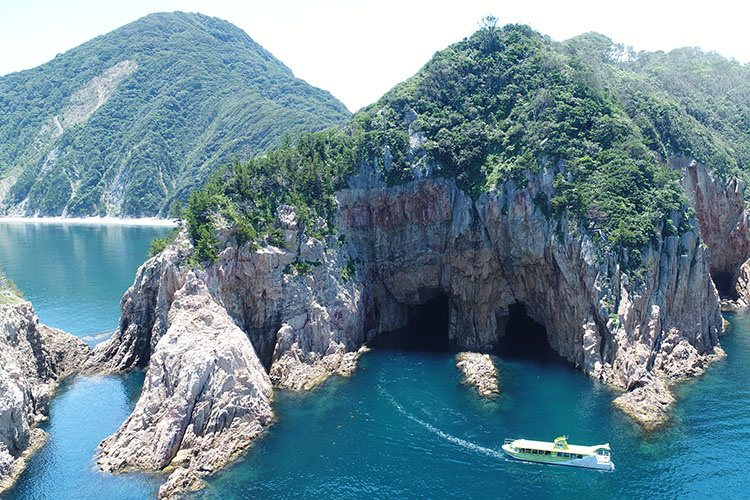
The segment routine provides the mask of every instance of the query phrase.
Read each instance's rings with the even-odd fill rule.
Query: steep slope
[[[82,367],[90,354],[88,346],[77,338],[62,331],[39,324],[31,304],[19,297],[18,293],[8,287],[4,276],[0,272],[0,492],[9,487],[24,467],[27,458],[44,440],[46,433],[36,426],[48,415],[50,398],[60,380]]]
[[[667,389],[675,381],[702,373],[708,364],[724,354],[718,342],[722,327],[718,295],[709,273],[710,259],[691,206],[679,179],[693,162],[727,161],[714,166],[715,175],[741,173],[742,156],[725,147],[703,153],[707,133],[719,138],[729,133],[721,121],[708,121],[681,142],[672,139],[692,123],[678,99],[641,74],[642,69],[621,61],[616,47],[600,35],[586,35],[560,45],[524,26],[488,27],[437,54],[420,72],[362,111],[341,131],[306,134],[261,157],[230,165],[193,195],[184,213],[187,227],[162,254],[145,263],[123,300],[120,329],[96,350],[94,363],[113,371],[153,365],[170,334],[177,298],[189,293],[188,282],[195,279],[243,330],[276,388],[309,389],[332,373],[350,374],[364,345],[379,334],[405,327],[418,308],[437,299],[446,306],[448,341],[459,350],[492,350],[505,339],[513,313],[521,304],[532,319],[544,325],[550,347],[585,373],[623,391],[616,403],[648,428],[665,422],[674,400]],[[631,106],[638,92],[663,103],[682,120],[661,122]],[[191,482],[201,473],[174,474],[169,484]],[[146,387],[141,399],[158,401],[158,388]],[[628,77],[644,83],[634,95]],[[101,455],[104,462],[112,452],[108,440]],[[127,423],[115,436],[130,435]],[[730,132],[744,138],[741,126]],[[190,450],[191,442],[174,445]]]
[[[350,115],[345,106],[328,93],[295,78],[290,70],[236,27],[216,18],[178,12],[149,15],[60,55],[42,66],[0,78],[0,197],[7,212],[28,215],[98,215],[147,216],[164,214],[173,199],[185,198],[187,192],[201,185],[211,171],[232,157],[247,158],[280,144],[284,135],[343,124]]]

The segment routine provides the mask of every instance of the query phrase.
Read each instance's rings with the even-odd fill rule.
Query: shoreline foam
[[[51,224],[80,225],[105,225],[128,226],[176,227],[177,225],[172,219],[148,218],[134,218],[100,217],[71,218],[63,217],[0,217],[0,223],[28,223]]]

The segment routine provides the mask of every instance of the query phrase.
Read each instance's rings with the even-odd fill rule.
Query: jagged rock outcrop
[[[12,294],[0,291],[0,492],[10,486],[23,468],[28,457],[45,439],[47,433],[35,426],[48,416],[50,398],[60,380],[78,370],[86,361],[90,353],[88,346],[77,338],[62,331],[39,324],[31,304],[18,298]]]
[[[682,184],[691,204],[695,210],[700,229],[700,234],[710,251],[711,275],[723,297],[741,307],[750,307],[750,288],[748,288],[750,271],[750,214],[745,208],[743,181],[733,177],[724,182],[703,165],[691,159],[680,158],[674,161],[675,167],[683,171]]]
[[[221,390],[193,391],[194,384],[206,371],[204,361],[236,347],[222,345],[222,337],[211,324],[232,322],[232,340],[257,357],[257,367],[249,368],[238,362],[232,370],[266,371],[276,388],[307,389],[334,373],[350,374],[365,343],[379,333],[406,327],[415,307],[441,295],[447,297],[450,341],[458,348],[472,351],[491,350],[505,337],[512,304],[523,304],[529,316],[546,327],[550,347],[587,374],[628,392],[617,403],[646,425],[661,421],[672,401],[666,388],[674,380],[699,373],[722,352],[717,341],[723,325],[716,289],[709,277],[708,253],[695,233],[661,237],[655,247],[644,249],[641,262],[625,270],[629,257],[620,258],[595,243],[572,222],[548,216],[545,203],[551,195],[554,168],[530,178],[523,188],[510,181],[473,201],[450,179],[422,179],[397,187],[385,187],[376,177],[352,179],[352,187],[338,192],[338,235],[322,242],[300,233],[294,209],[282,205],[276,216],[288,242],[286,248],[231,245],[231,232],[220,231],[219,239],[227,244],[216,262],[194,276],[182,262],[192,249],[183,235],[161,255],[144,264],[122,303],[123,313],[117,335],[96,350],[95,362],[114,370],[149,364],[144,392],[133,415],[116,434],[103,442],[100,465],[113,471],[132,465],[153,470],[183,463],[184,469],[165,486],[165,492],[179,491],[187,479],[218,467],[250,438],[230,419],[209,431],[199,431],[205,418],[193,415],[201,403],[215,409],[224,396]],[[240,434],[210,460],[206,443]],[[204,383],[213,389],[223,386],[224,372]],[[224,387],[230,399],[236,397],[237,385]],[[175,322],[187,315],[193,322],[189,328]],[[199,430],[188,432],[195,418]],[[268,403],[259,390],[260,406]]]
[[[97,345],[88,368],[116,372],[136,367],[145,368],[156,345],[169,326],[167,317],[175,292],[183,286],[188,268],[184,263],[192,248],[185,232],[181,232],[175,240],[162,252],[142,265],[137,272],[134,284],[125,292],[120,304],[121,313],[118,328],[109,339]]]
[[[185,284],[175,295],[168,314],[168,328],[158,341],[151,356],[142,393],[133,412],[116,433],[101,442],[99,464],[104,470],[120,471],[131,466],[149,470],[160,470],[168,466],[183,466],[189,472],[181,471],[165,490],[164,495],[188,487],[185,478],[195,478],[222,465],[258,435],[271,418],[271,383],[248,338],[209,294],[204,281],[191,272],[186,278]]]
[[[351,243],[349,251],[363,262],[377,315],[375,322],[379,331],[405,326],[409,306],[420,304],[439,293],[449,296],[449,336],[460,349],[480,350],[493,348],[504,335],[511,304],[522,303],[530,317],[545,326],[551,347],[589,375],[626,390],[649,386],[652,376],[669,381],[686,374],[696,374],[721,351],[717,343],[722,324],[717,293],[709,277],[708,255],[695,233],[663,237],[657,246],[644,252],[642,266],[625,271],[615,256],[604,251],[565,220],[546,216],[544,201],[552,195],[553,169],[548,169],[530,180],[523,189],[510,182],[481,196],[475,204],[449,180],[425,180],[390,189],[353,189],[339,194],[341,231]]]
[[[674,403],[675,399],[664,380],[657,378],[653,378],[642,386],[625,393],[614,400],[614,404],[642,424],[646,430],[653,430],[669,421],[669,410]]]
[[[520,188],[511,181],[473,201],[449,179],[424,179],[388,189],[375,179],[354,181],[352,188],[338,192],[338,228],[345,245],[333,237],[326,243],[300,235],[293,210],[286,206],[277,214],[288,241],[288,249],[228,246],[207,270],[206,283],[212,295],[246,333],[277,387],[307,388],[334,371],[350,372],[358,351],[371,336],[407,325],[411,308],[443,294],[449,303],[449,337],[456,347],[468,350],[490,350],[504,337],[511,304],[522,303],[531,317],[546,327],[551,347],[589,375],[626,390],[648,386],[654,376],[666,380],[700,372],[716,352],[722,324],[717,293],[709,277],[708,253],[693,232],[663,237],[655,247],[644,251],[641,265],[625,271],[619,260],[577,230],[577,225],[547,216],[543,200],[551,197],[554,171],[548,168]],[[141,298],[124,312],[119,335],[96,359],[149,359],[145,351],[133,352],[132,346],[151,347],[160,333],[148,323],[169,305],[157,297],[168,297],[181,278],[169,279],[164,295],[156,289],[161,281],[147,276],[167,276],[175,268],[169,255],[146,263],[128,296]],[[295,272],[293,263],[314,263],[306,273]],[[345,279],[341,270],[357,262],[355,275]],[[148,283],[149,293],[139,294],[140,282]]]
[[[464,384],[475,387],[479,395],[483,397],[493,397],[497,395],[499,391],[498,384],[498,372],[490,355],[473,352],[462,352],[456,355],[457,367],[462,373],[464,377]]]

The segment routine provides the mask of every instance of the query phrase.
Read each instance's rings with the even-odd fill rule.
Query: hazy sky
[[[713,50],[744,63],[750,62],[750,4],[747,0],[679,1],[640,0],[611,1],[476,0],[426,1],[396,0],[248,0],[242,1],[220,0],[123,0],[112,2],[97,0],[0,0],[0,75],[34,67],[98,35],[103,34],[151,12],[182,10],[195,11],[225,19],[238,26],[293,70],[296,76],[331,92],[353,111],[374,101],[394,85],[412,75],[437,51],[475,31],[482,16],[493,13],[501,24],[523,22],[557,40],[563,40],[587,31],[597,31],[638,50],[668,50],[683,46],[698,46],[707,51]]]

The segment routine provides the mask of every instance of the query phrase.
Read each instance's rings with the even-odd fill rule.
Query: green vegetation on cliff
[[[12,280],[5,275],[0,266],[0,304],[12,304],[17,302],[23,298],[23,293]]]
[[[657,241],[660,237],[691,229],[686,199],[679,183],[679,173],[669,166],[674,157],[693,157],[723,175],[740,174],[750,148],[748,91],[749,68],[697,50],[631,55],[601,35],[587,34],[559,44],[525,26],[511,25],[499,29],[489,22],[474,35],[437,53],[415,76],[394,88],[376,103],[360,111],[342,132],[307,135],[264,157],[230,166],[191,198],[185,214],[201,260],[215,258],[218,248],[213,236],[218,214],[234,222],[240,240],[281,244],[274,232],[274,213],[280,203],[292,203],[303,216],[305,231],[331,232],[334,191],[343,186],[346,175],[366,164],[374,165],[388,184],[401,184],[423,176],[452,177],[473,199],[509,180],[523,187],[528,178],[549,167],[555,176],[554,197],[539,200],[539,207],[551,216],[570,215],[605,244],[618,248],[639,248]],[[679,78],[681,71],[692,71],[687,83]]]
[[[4,200],[6,209],[31,214],[76,216],[102,214],[130,216],[165,215],[173,199],[186,199],[189,192],[201,186],[212,170],[234,157],[249,158],[280,145],[283,135],[343,125],[351,115],[342,103],[328,93],[295,78],[290,70],[236,27],[227,22],[195,13],[152,14],[64,53],[42,66],[0,78],[0,179],[9,178],[13,185]]]

